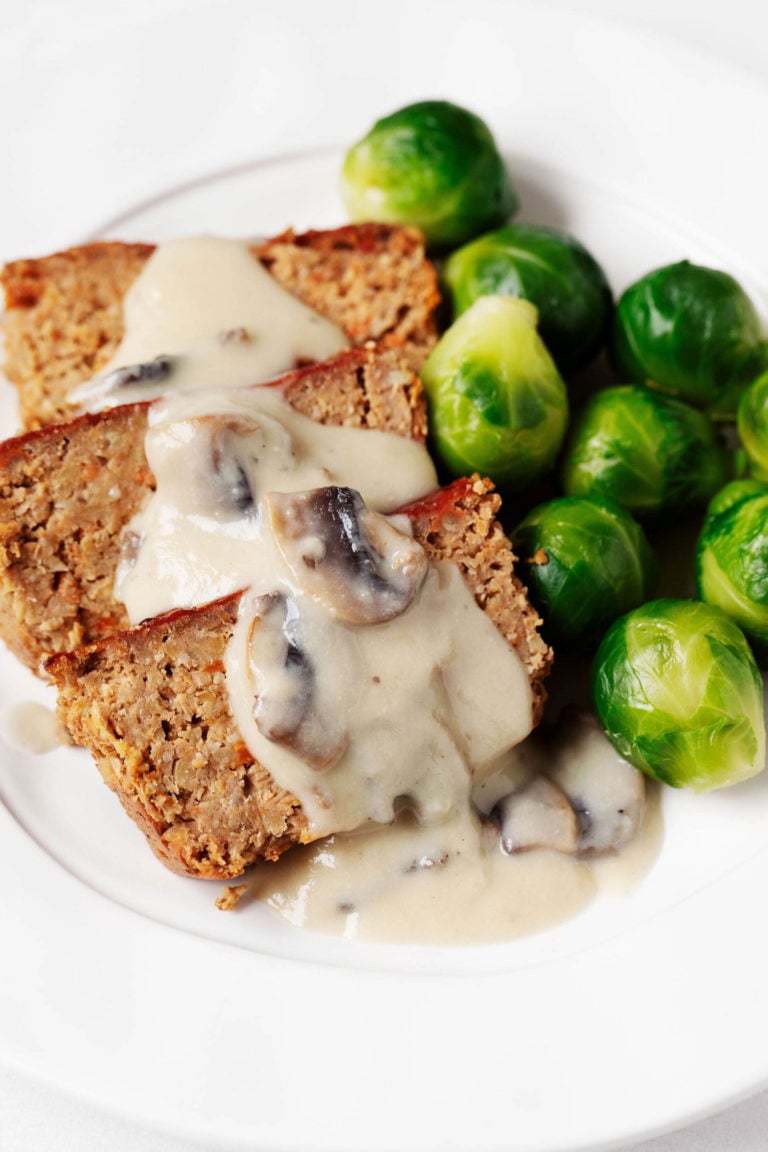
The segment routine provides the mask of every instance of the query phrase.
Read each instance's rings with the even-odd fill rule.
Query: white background
[[[4,101],[0,134],[4,210],[0,223],[0,260],[67,246],[105,220],[169,184],[250,159],[255,150],[244,126],[251,117],[261,153],[285,152],[312,134],[321,144],[344,141],[345,123],[328,126],[321,100],[307,105],[293,133],[269,113],[276,103],[290,98],[292,74],[310,54],[324,53],[331,67],[336,19],[359,19],[365,34],[359,58],[344,63],[352,80],[367,87],[367,98],[382,112],[390,107],[384,69],[369,76],[371,54],[376,54],[376,20],[400,20],[408,37],[408,15],[419,3],[370,7],[339,4],[252,3],[257,40],[241,38],[229,18],[228,0],[132,0],[131,4],[76,0],[17,3],[0,0],[0,93]],[[91,1152],[182,1152],[191,1145],[146,1131],[58,1093],[0,1065],[0,1152]],[[768,6],[761,0],[729,0],[728,4],[693,0],[644,0],[643,4],[603,0],[539,0],[555,13],[560,8],[624,23],[644,34],[659,34],[720,55],[736,69],[751,72],[768,84]],[[635,1148],[644,1152],[764,1152],[768,1127],[768,1093],[721,1114]],[[213,89],[206,74],[205,57],[186,55],[187,32],[210,27],[209,50],[232,59],[226,85]],[[432,6],[437,20],[454,22],[459,37],[462,21],[472,19],[472,3],[446,3]],[[404,40],[403,59],[391,61],[391,69],[414,67],[417,56]],[[357,125],[354,82],[350,86],[348,123]],[[87,80],[73,86],[68,80],[74,61]],[[119,171],[101,162],[101,154],[120,157]],[[150,137],[137,135],[136,124],[153,124]],[[232,108],[240,109],[236,130],[231,122]],[[441,95],[450,95],[448,76]]]

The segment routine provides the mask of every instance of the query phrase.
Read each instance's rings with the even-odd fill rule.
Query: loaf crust
[[[54,651],[66,651],[129,626],[123,605],[114,599],[113,584],[121,550],[121,533],[156,486],[143,449],[149,405],[145,403],[120,407],[34,431],[0,444],[0,635],[17,657],[37,671],[42,658]],[[295,409],[320,423],[385,430],[423,442],[426,436],[426,407],[420,381],[401,361],[400,350],[365,347],[347,350],[328,361],[289,373],[275,382]]]
[[[76,743],[91,750],[103,777],[146,836],[157,856],[172,870],[193,876],[233,879],[257,859],[275,859],[287,848],[310,837],[307,820],[297,799],[280,788],[247,749],[229,707],[224,670],[224,652],[234,630],[241,592],[197,609],[173,612],[69,653],[51,656],[45,667],[59,689],[59,713]],[[522,657],[530,675],[537,718],[545,698],[543,683],[552,655],[537,633],[538,620],[513,572],[514,556],[494,516],[498,503],[489,482],[473,478],[460,481],[407,509],[416,537],[432,557],[457,562],[478,602]]]
[[[71,419],[76,412],[66,397],[75,386],[95,376],[110,360],[123,337],[123,298],[154,249],[154,245],[97,242],[37,259],[23,259],[7,264],[0,274],[7,309],[2,324],[5,349],[4,375],[17,387],[23,428],[31,429]],[[253,254],[284,287],[343,329],[352,345],[372,340],[403,349],[406,360],[417,371],[437,337],[433,314],[439,300],[435,268],[425,259],[423,239],[418,230],[377,224],[363,224],[301,234],[290,231],[251,247]]]
[[[404,508],[414,526],[414,531],[430,558],[450,560],[458,566],[479,604],[518,654],[526,669],[532,689],[534,722],[539,723],[546,698],[544,683],[551,669],[553,652],[540,635],[541,618],[529,601],[527,590],[515,573],[516,557],[497,517],[502,502],[490,480],[474,476],[459,479],[423,500]]]

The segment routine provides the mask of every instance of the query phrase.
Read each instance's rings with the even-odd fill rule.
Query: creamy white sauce
[[[357,939],[434,944],[460,944],[511,940],[557,923],[584,909],[595,896],[595,882],[588,863],[555,853],[532,852],[509,858],[500,852],[497,840],[467,810],[440,824],[425,827],[405,818],[392,827],[344,836],[334,836],[318,844],[294,850],[274,866],[259,866],[252,888],[253,893],[296,927]]]
[[[539,848],[508,855],[501,850],[498,829],[467,807],[444,822],[424,826],[406,814],[392,826],[332,837],[291,851],[275,864],[262,864],[252,871],[251,893],[297,927],[353,939],[432,944],[486,943],[517,939],[576,916],[601,894],[624,895],[643,878],[659,851],[663,832],[656,789],[650,788],[637,834],[618,851],[599,856],[575,855]],[[551,742],[539,742],[536,732],[505,762],[504,773],[516,785],[545,778],[538,775],[542,758],[555,768],[586,753],[598,753],[591,770],[598,779],[608,771],[616,756],[604,737],[605,747],[596,748],[593,736],[581,732],[567,750],[552,759]]]
[[[26,754],[39,755],[48,753],[71,743],[67,730],[53,710],[39,703],[32,701],[23,701],[6,706],[0,714],[0,737],[11,747]]]
[[[479,607],[457,569],[449,564],[426,566],[423,586],[406,611],[373,626],[352,626],[318,600],[276,538],[266,507],[272,492],[294,493],[334,484],[360,489],[372,508],[401,505],[434,489],[434,469],[424,447],[395,434],[322,426],[296,413],[273,386],[222,394],[204,394],[163,402],[154,409],[145,447],[158,489],[128,528],[133,547],[120,569],[116,590],[134,622],[179,606],[191,606],[246,587],[237,629],[227,654],[227,680],[232,708],[245,742],[281,786],[298,797],[309,818],[312,837],[393,819],[396,802],[406,798],[424,821],[444,820],[466,805],[472,776],[530,732],[531,697],[528,679],[517,655]],[[300,620],[301,649],[313,669],[313,704],[325,728],[338,730],[339,754],[322,772],[293,750],[266,737],[255,721],[254,707],[265,672],[252,660],[253,640],[272,594],[292,605]],[[411,526],[405,516],[390,521],[406,551]],[[254,502],[244,513],[232,497],[246,491]],[[283,667],[267,668],[272,690]]]
[[[301,606],[309,618],[307,652],[324,666],[326,716],[340,724],[345,737],[345,752],[329,767],[319,772],[288,749],[274,746],[258,729],[253,720],[254,675],[249,666],[248,639],[255,615],[246,601],[226,660],[233,712],[248,747],[284,788],[299,797],[310,820],[313,837],[393,820],[398,801],[414,809],[426,824],[440,823],[467,809],[472,782],[507,748],[522,741],[531,729],[531,696],[528,680],[519,658],[477,605],[458,571],[451,564],[432,565],[419,597],[406,612],[385,624],[354,628],[329,620],[310,602]],[[472,660],[465,661],[467,649],[473,648]]]
[[[127,293],[123,304],[124,336],[117,351],[96,380],[77,387],[70,394],[70,403],[92,410],[155,397],[171,389],[183,391],[214,387],[232,388],[261,382],[293,368],[298,361],[322,361],[349,345],[343,331],[285,290],[261,265],[244,242],[210,236],[169,241],[156,248]],[[147,364],[160,355],[174,358],[168,377],[153,383],[134,382],[110,389],[110,379],[118,368]]]
[[[263,591],[293,587],[294,580],[278,553],[260,504],[269,491],[294,492],[335,484],[357,489],[373,509],[390,511],[435,489],[435,469],[424,446],[407,438],[386,432],[321,425],[295,411],[273,385],[232,392],[209,392],[163,400],[152,406],[145,450],[157,483],[156,492],[128,528],[127,560],[119,566],[114,595],[125,604],[133,624],[173,608],[195,606],[251,585]],[[236,498],[244,483],[258,506],[246,514],[238,508]],[[130,556],[139,541],[138,554]]]
[[[521,660],[480,608],[457,569],[447,563],[427,565],[405,517],[376,518],[432,491],[437,480],[424,447],[389,433],[321,426],[293,411],[276,386],[241,388],[290,367],[296,358],[322,359],[341,348],[344,338],[278,288],[242,245],[205,238],[162,246],[152,257],[126,302],[126,336],[110,368],[170,355],[169,394],[152,407],[145,449],[158,489],[129,527],[115,590],[134,622],[246,588],[226,660],[229,700],[244,741],[278,784],[298,797],[309,820],[308,840],[331,836],[259,870],[259,895],[293,923],[350,936],[438,942],[508,939],[572,915],[593,897],[602,865],[549,849],[503,854],[498,830],[486,819],[510,793],[507,842],[529,846],[553,826],[534,801],[546,795],[553,810],[568,803],[554,785],[534,784],[549,751],[525,739],[531,728],[531,691]],[[338,566],[341,593],[334,589],[333,539],[315,516],[313,491],[333,486],[359,492],[368,507],[354,512],[355,531],[376,546],[370,587],[360,587],[357,558]],[[96,386],[82,403],[126,402],[126,389],[112,395]],[[622,860],[648,857],[648,833],[622,852]],[[130,384],[131,400],[158,389]],[[602,792],[609,815],[613,795]],[[575,839],[572,827],[559,846]]]

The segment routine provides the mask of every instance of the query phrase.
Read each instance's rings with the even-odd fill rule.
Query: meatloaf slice
[[[246,747],[231,712],[225,683],[224,652],[234,629],[241,592],[197,609],[177,611],[73,651],[52,656],[45,667],[59,689],[58,711],[76,743],[91,750],[103,777],[146,836],[155,853],[172,870],[193,876],[225,879],[239,876],[254,860],[277,858],[286,848],[309,837],[308,822],[296,798],[279,788]],[[449,559],[458,564],[479,603],[524,660],[533,689],[536,719],[540,714],[551,653],[538,635],[539,621],[513,571],[514,556],[495,518],[498,501],[488,480],[463,479],[407,509],[416,537],[432,557]]]
[[[16,656],[36,670],[45,654],[68,650],[129,626],[124,607],[113,598],[113,582],[120,554],[122,530],[142,506],[155,484],[143,450],[149,404],[140,403],[81,417],[68,423],[35,430],[0,445],[0,635]],[[295,409],[320,423],[386,430],[422,441],[426,438],[426,409],[420,381],[400,360],[400,350],[365,347],[347,350],[328,361],[289,373],[276,382]]]
[[[67,399],[71,389],[98,373],[112,357],[123,336],[123,298],[155,248],[151,245],[98,242],[36,259],[21,259],[8,264],[0,274],[6,305],[2,326],[5,348],[4,374],[18,389],[23,427],[30,429],[70,419],[76,412]],[[360,345],[369,340],[403,348],[407,361],[417,370],[436,338],[433,314],[439,299],[435,270],[425,258],[422,235],[416,230],[376,224],[361,224],[297,235],[290,231],[251,247],[253,253],[282,286],[344,330],[351,344]]]

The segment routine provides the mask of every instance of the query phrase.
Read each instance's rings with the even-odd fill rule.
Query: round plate
[[[179,879],[158,866],[85,755],[61,751],[38,760],[6,749],[0,759],[0,859],[6,878],[2,899],[5,947],[0,956],[0,1055],[42,1078],[162,1129],[205,1139],[221,1150],[246,1146],[268,1152],[434,1149],[491,1152],[576,1152],[640,1138],[722,1106],[768,1081],[768,1006],[761,995],[768,945],[760,911],[768,867],[768,776],[726,793],[697,798],[670,792],[664,797],[665,842],[655,867],[629,897],[604,897],[575,921],[515,944],[448,949],[362,945],[301,933],[253,903],[228,916],[213,908],[219,886]],[[566,227],[580,237],[602,262],[616,291],[654,264],[685,257],[725,267],[741,278],[765,313],[768,253],[752,241],[764,213],[750,126],[768,117],[768,93],[696,58],[595,23],[555,18],[527,6],[479,4],[459,46],[426,63],[415,47],[427,16],[414,12],[415,44],[382,28],[376,55],[398,52],[400,70],[482,113],[494,127],[519,186],[525,219]],[[93,234],[152,240],[200,230],[247,234],[340,223],[344,216],[335,191],[341,152],[315,141],[352,140],[377,115],[425,92],[383,86],[378,65],[351,108],[349,70],[331,74],[328,55],[297,76],[288,107],[277,112],[295,149],[182,184],[100,224],[110,210],[93,211]],[[51,703],[47,690],[4,654],[0,658],[0,704],[31,698]],[[307,109],[301,140],[289,115]],[[322,119],[312,97],[322,81]],[[13,429],[9,400],[4,428]],[[546,42],[544,60],[531,49]]]

